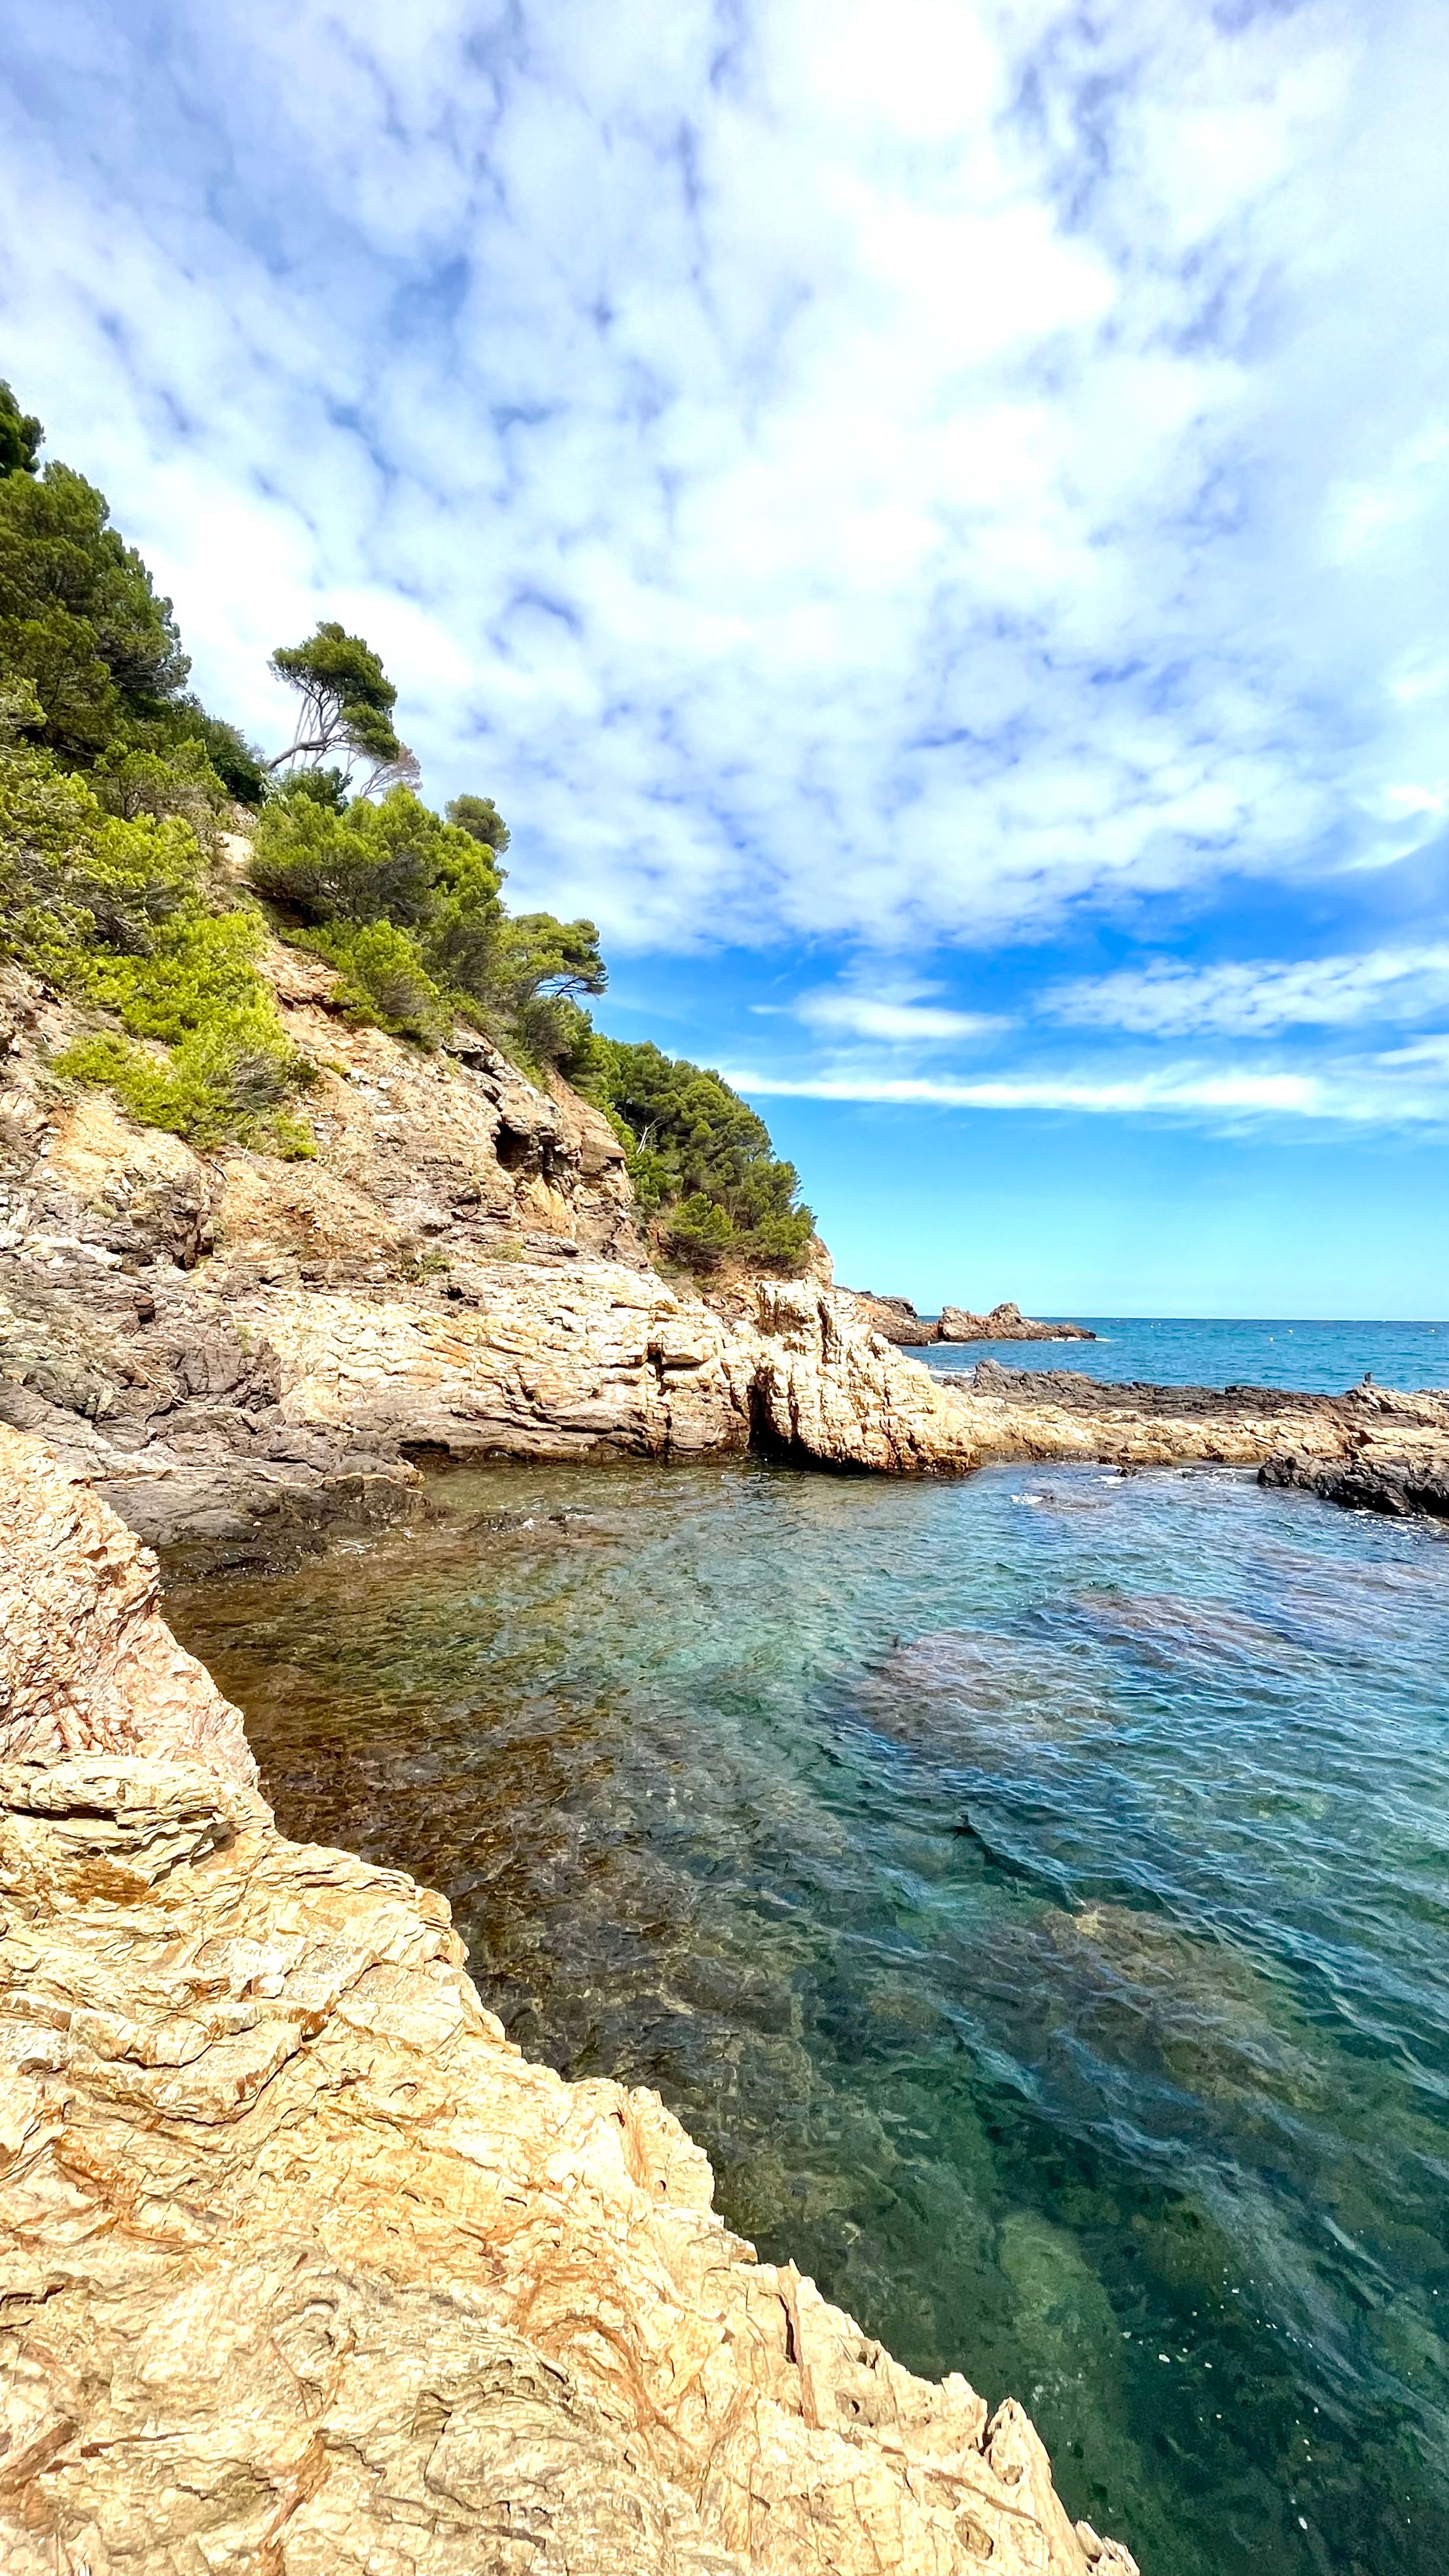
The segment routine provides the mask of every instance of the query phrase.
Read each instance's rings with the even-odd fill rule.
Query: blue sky
[[[336,614],[383,649],[430,795],[491,791],[514,826],[514,894],[599,919],[614,970],[602,1023],[728,1070],[797,1159],[843,1274],[917,1297],[1095,1311],[1443,1315],[1449,1310],[1449,324],[1442,251],[1449,234],[1449,49],[1441,0],[1098,0],[822,0],[416,1],[216,0],[203,12],[153,0],[0,0],[5,42],[0,364],[171,589],[207,700],[277,747],[287,724],[265,655]]]

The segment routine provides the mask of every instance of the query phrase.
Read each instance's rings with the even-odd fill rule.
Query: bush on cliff
[[[793,1165],[775,1157],[766,1125],[715,1071],[667,1056],[651,1044],[628,1044],[594,1035],[589,1088],[612,1115],[627,1146],[629,1169],[637,1200],[665,1246],[698,1268],[712,1268],[727,1256],[792,1270],[806,1255],[813,1233],[813,1212],[798,1204],[799,1179]]]
[[[255,969],[264,929],[255,912],[210,908],[206,855],[190,825],[177,816],[111,814],[84,780],[61,769],[52,754],[14,737],[16,707],[28,714],[25,698],[12,688],[0,710],[11,709],[11,738],[0,743],[0,951],[120,1024],[81,1039],[56,1060],[56,1070],[75,1079],[106,1083],[138,1122],[166,1127],[206,1146],[232,1135],[294,1151],[306,1149],[306,1133],[294,1119],[278,1125],[278,1114],[307,1072],[285,1036],[272,996]]]
[[[509,836],[490,799],[458,798],[444,820],[401,783],[375,803],[359,796],[342,807],[290,787],[268,805],[257,827],[249,879],[310,946],[339,969],[341,996],[355,1012],[396,1033],[433,1042],[456,1015],[471,1020],[536,1069],[560,1061],[574,1041],[574,1023],[560,1006],[579,990],[597,994],[606,982],[594,924],[562,921],[542,912],[509,917],[500,896],[505,873],[498,860]]]

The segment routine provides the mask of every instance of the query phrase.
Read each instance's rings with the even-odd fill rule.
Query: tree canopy
[[[254,888],[293,917],[312,945],[339,967],[355,1002],[396,1032],[425,1038],[438,1034],[452,1015],[468,1016],[538,1065],[561,1060],[576,1038],[574,995],[603,991],[606,977],[593,923],[560,921],[545,912],[508,917],[500,895],[505,876],[495,855],[509,835],[491,800],[460,797],[443,820],[402,784],[375,802],[359,797],[340,809],[303,791],[271,800],[257,829],[250,874]],[[487,813],[487,837],[454,818],[460,811]]]
[[[43,741],[71,761],[92,758],[129,725],[156,725],[177,709],[190,671],[168,600],[158,597],[142,558],[111,529],[104,495],[64,464],[49,463],[38,478],[22,470],[0,479],[0,656],[7,670],[32,680],[44,709]]]
[[[348,634],[339,621],[321,620],[313,636],[299,645],[278,647],[270,657],[270,671],[298,693],[300,703],[293,743],[269,764],[269,770],[317,770],[333,752],[341,752],[343,786],[349,785],[358,760],[369,765],[363,793],[389,779],[417,781],[417,764],[392,724],[398,691],[388,679],[379,656],[359,637]]]
[[[35,416],[22,414],[10,384],[0,378],[0,479],[17,472],[32,474],[36,473],[38,452],[45,439],[42,424]]]
[[[788,1268],[803,1260],[813,1233],[813,1213],[798,1203],[799,1179],[793,1165],[775,1157],[767,1127],[716,1071],[665,1054],[650,1043],[633,1044],[596,1037],[597,1058],[591,1085],[632,1140],[629,1163],[636,1196],[670,1246],[698,1266],[711,1267],[727,1253]]]

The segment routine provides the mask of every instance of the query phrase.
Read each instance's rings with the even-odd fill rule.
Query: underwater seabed
[[[792,2256],[907,2363],[1023,2398],[1049,2445],[1069,2508],[1130,2541],[1148,2576],[1444,2576],[1449,2540],[1449,1550],[1430,1529],[1364,1520],[1234,1474],[1005,1468],[962,1483],[867,1483],[736,1462],[705,1467],[498,1467],[439,1478],[443,1523],[338,1551],[286,1578],[174,1588],[167,1615],[241,1705],[285,1829],[401,1866],[450,1895],[480,1988],[524,2048],[570,2073],[654,2084],[714,2158],[723,2213],[769,2257]]]

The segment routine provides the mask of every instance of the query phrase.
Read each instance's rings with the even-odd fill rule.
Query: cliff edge
[[[653,2093],[601,2081],[570,2085],[522,2057],[475,1995],[443,1899],[346,1854],[287,1842],[258,1793],[240,1719],[160,1620],[153,1559],[44,1445],[0,1430],[0,2025],[9,2074],[0,2121],[0,2553],[14,2576],[229,2569],[281,2576],[454,2576],[744,2576],[951,2576],[990,2563],[997,2576],[1133,2576],[1128,2553],[1066,2517],[1033,2427],[1011,2400],[993,2414],[960,2376],[929,2385],[906,2371],[792,2268],[761,2264],[712,2212],[709,2164]]]

